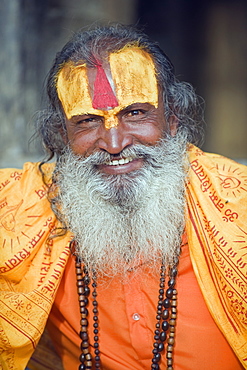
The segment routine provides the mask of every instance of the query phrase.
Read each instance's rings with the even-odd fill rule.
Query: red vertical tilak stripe
[[[117,106],[118,106],[118,102],[110,84],[104,70],[101,65],[97,65],[97,72],[94,84],[93,109],[104,109],[113,108]]]

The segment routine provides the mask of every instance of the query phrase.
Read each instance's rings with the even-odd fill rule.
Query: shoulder
[[[24,164],[22,169],[12,168],[0,169],[0,199],[4,195],[17,191],[24,196],[41,186],[45,186],[44,179],[40,170],[40,163],[28,162]],[[46,183],[49,183],[51,178],[54,167],[53,163],[49,164],[45,164],[41,167],[44,174]]]
[[[25,163],[22,169],[9,168],[9,169],[0,169],[0,228],[1,234],[6,233],[16,233],[19,224],[20,232],[23,226],[28,218],[34,217],[36,214],[40,216],[51,212],[49,202],[47,198],[48,185],[44,183],[42,175],[39,169],[39,163]],[[52,172],[55,164],[48,164],[44,166],[43,170],[47,178],[51,178]]]
[[[212,170],[213,170],[217,169],[223,171],[228,171],[230,165],[238,168],[242,170],[243,172],[247,173],[247,166],[237,162],[231,159],[219,154],[205,152],[203,151],[199,148],[191,144],[190,144],[188,149],[189,159],[190,163],[193,164],[199,163],[204,166],[209,168],[207,169]]]
[[[221,226],[223,230],[227,224],[227,229],[230,233],[231,226],[235,226],[239,230],[244,230],[247,232],[246,218],[247,206],[247,167],[232,160],[216,154],[205,153],[196,147],[190,146],[189,153],[190,165],[187,183],[187,202],[196,214],[201,209],[203,219],[211,219],[210,224],[214,214],[219,223],[223,222]]]
[[[247,166],[243,165],[223,156],[216,154],[204,152],[195,146],[191,145],[189,148],[189,159],[190,163],[189,174],[189,180],[192,184],[192,187],[195,183],[205,195],[217,190],[218,195],[225,199],[226,202],[232,200],[234,203],[238,200],[243,199],[247,199]]]

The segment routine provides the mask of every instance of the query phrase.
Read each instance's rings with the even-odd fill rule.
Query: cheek
[[[88,154],[92,154],[95,148],[95,145],[96,139],[93,134],[77,133],[73,133],[68,131],[68,138],[70,147],[75,154],[83,155],[84,156]]]
[[[154,122],[150,122],[147,124],[138,126],[133,135],[135,137],[142,143],[148,145],[155,145],[160,139],[164,138],[165,134],[166,131],[167,133],[167,124],[162,118],[160,121],[158,120]]]
[[[145,127],[139,128],[134,135],[138,140],[139,141],[143,143],[143,144],[152,145],[156,144],[163,136],[163,130],[157,127],[147,126]]]

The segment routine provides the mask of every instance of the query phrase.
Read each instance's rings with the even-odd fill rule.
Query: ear
[[[62,127],[61,127],[59,131],[63,141],[66,146],[68,143],[68,139],[67,132],[66,128]]]
[[[178,119],[175,115],[171,115],[169,118],[169,123],[170,133],[173,138],[176,135],[178,126]]]

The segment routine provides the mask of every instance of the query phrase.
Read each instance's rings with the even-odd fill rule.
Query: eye
[[[126,117],[132,117],[139,116],[145,114],[145,111],[141,109],[134,109],[128,112],[126,112]]]
[[[82,128],[93,128],[101,124],[102,122],[102,117],[98,116],[90,115],[82,115],[84,116],[79,116],[77,117],[73,120],[76,127],[77,126],[78,126]]]
[[[96,122],[100,120],[100,117],[96,116],[89,116],[78,120],[76,123],[77,124],[86,124]]]

